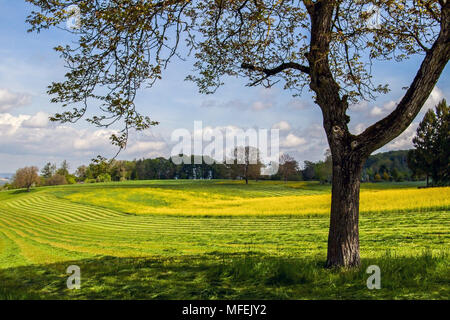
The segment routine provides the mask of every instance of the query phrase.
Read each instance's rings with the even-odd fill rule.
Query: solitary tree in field
[[[248,180],[252,178],[256,180],[259,178],[262,166],[260,158],[260,153],[258,149],[250,146],[239,146],[234,149],[232,155],[233,163],[231,166],[234,173],[245,180],[246,184],[248,184]]]
[[[360,264],[358,223],[360,178],[363,164],[369,155],[402,133],[417,115],[437,82],[450,57],[450,3],[446,0],[390,1],[360,0],[355,1],[333,0],[197,0],[98,0],[26,0],[41,9],[31,14],[28,21],[36,31],[54,26],[60,26],[73,11],[67,9],[70,4],[78,4],[81,29],[72,31],[79,38],[75,46],[57,46],[69,69],[65,81],[52,84],[49,89],[53,102],[75,108],[55,115],[52,120],[72,122],[84,116],[88,103],[98,100],[102,111],[87,120],[98,126],[107,126],[122,119],[124,123],[123,131],[112,136],[113,143],[125,148],[128,131],[132,128],[143,130],[156,123],[136,112],[134,101],[136,91],[144,85],[150,86],[161,77],[162,71],[173,57],[182,54],[178,47],[182,40],[195,55],[197,72],[188,78],[198,83],[201,92],[210,93],[223,84],[226,76],[248,77],[249,85],[271,86],[280,80],[284,87],[300,94],[303,87],[309,87],[323,115],[323,124],[332,155],[333,167],[331,211],[327,266],[355,266]],[[423,55],[422,62],[404,95],[393,112],[357,135],[349,131],[347,110],[350,104],[364,99],[368,100],[388,91],[387,85],[373,83],[371,75],[372,63],[377,60],[390,60],[398,62],[412,55]]]
[[[285,153],[281,155],[280,160],[279,168],[279,172],[284,181],[287,182],[289,178],[296,174],[298,169],[298,163],[293,157],[286,153]]]
[[[409,151],[408,156],[408,164],[415,174],[426,174],[427,186],[429,185],[429,176],[433,181],[433,185],[442,185],[450,183],[450,116],[449,107],[444,99],[436,106],[435,110],[429,109],[418,127],[416,135],[413,139],[414,149]]]
[[[38,173],[38,168],[33,166],[34,167],[28,167],[22,168],[17,170],[14,176],[13,183],[14,186],[18,188],[26,188],[29,193],[31,187],[35,184],[39,184],[40,181]]]

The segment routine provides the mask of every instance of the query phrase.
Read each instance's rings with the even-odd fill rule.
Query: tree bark
[[[328,244],[328,249],[326,267],[344,266],[349,267],[360,265],[359,244],[359,206],[360,176],[362,171],[363,163],[361,159],[354,159],[345,156],[343,157],[333,157],[338,159],[333,161],[332,194],[332,198]]]

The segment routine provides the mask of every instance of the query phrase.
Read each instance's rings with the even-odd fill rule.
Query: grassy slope
[[[0,192],[0,298],[205,298],[445,298],[449,298],[450,267],[448,251],[450,225],[449,210],[400,213],[366,212],[361,217],[361,248],[364,267],[355,271],[331,271],[320,268],[325,259],[328,215],[302,216],[228,216],[218,217],[155,215],[134,216],[115,210],[118,195],[138,193],[139,197],[128,199],[130,206],[143,201],[141,191],[164,190],[169,200],[176,191],[193,192],[199,197],[221,197],[226,200],[236,198],[255,199],[291,196],[328,195],[329,188],[321,185],[261,183],[246,186],[236,183],[154,181],[119,184],[72,186],[37,189],[30,193],[16,192]],[[365,286],[365,267],[370,264],[380,265],[382,272],[382,291],[369,291]],[[71,264],[80,265],[82,272],[82,290],[72,291],[65,289],[65,269]],[[67,199],[76,194],[89,194],[93,192],[106,192],[111,209],[93,205],[86,201],[71,202]],[[152,199],[151,192],[145,199],[151,207],[166,207],[170,202],[161,203],[159,198]],[[365,190],[385,192],[386,185],[363,185]],[[407,184],[389,185],[401,189],[412,186]],[[440,194],[447,189],[437,189]]]

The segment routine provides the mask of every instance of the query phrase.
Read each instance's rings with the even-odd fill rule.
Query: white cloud
[[[23,126],[29,128],[44,128],[48,125],[49,119],[49,115],[43,112],[39,112],[23,122]]]
[[[433,89],[424,105],[424,111],[426,111],[435,107],[444,97],[444,95],[441,89],[436,86]]]
[[[126,149],[126,153],[129,154],[148,154],[152,152],[164,150],[167,146],[167,144],[163,141],[138,141],[133,143]]]
[[[260,111],[268,109],[272,107],[276,104],[275,100],[279,92],[278,88],[272,87],[270,88],[260,88],[258,91],[258,100],[251,104],[251,109],[254,111]]]
[[[261,111],[272,107],[274,103],[268,102],[257,101],[253,103],[251,108],[255,111]]]
[[[302,163],[304,160],[308,160],[315,161],[322,159],[325,151],[328,147],[326,136],[323,128],[321,124],[317,123],[313,123],[307,127],[297,131],[293,132],[293,135],[301,140],[295,139],[294,137],[288,135],[285,140],[282,139],[281,147],[281,151],[285,153],[289,153],[297,159]],[[293,144],[297,141],[297,143],[304,142],[294,147],[288,147],[288,145]]]
[[[28,120],[31,117],[28,115],[21,115],[16,117],[8,113],[0,113],[0,137],[4,136],[8,136],[14,134],[24,121]]]
[[[227,101],[219,101],[211,99],[202,101],[200,106],[206,108],[244,108],[249,106],[247,104],[247,106],[241,101],[236,99]]]
[[[374,106],[370,112],[370,115],[373,116],[378,116],[383,114],[383,112],[382,108],[375,106],[375,108]]]
[[[23,93],[19,93],[11,91],[7,89],[1,89],[0,87],[0,112],[5,112],[9,111],[14,108],[26,105],[31,103],[31,97],[29,94]]]
[[[372,117],[376,117],[384,115],[386,115],[392,111],[393,111],[396,106],[399,103],[396,101],[391,100],[380,107],[376,106],[371,109],[370,114]]]
[[[371,109],[369,113],[370,116],[375,117],[384,116],[388,114],[393,111],[401,99],[396,100],[392,100],[386,103],[381,106],[376,106]],[[445,97],[441,89],[435,86],[429,96],[423,107],[423,111],[427,111],[428,109],[433,108]]]
[[[368,107],[368,102],[363,100],[355,104],[350,105],[349,108],[350,111],[354,111],[356,112],[366,110]]]
[[[202,100],[200,106],[204,108],[215,108],[236,109],[243,110],[262,111],[271,108],[276,105],[276,99],[278,94],[278,90],[274,88],[260,88],[257,92],[257,96],[248,100],[240,99],[222,100],[212,99]]]
[[[267,109],[272,107],[273,103],[267,100],[261,101],[256,101],[252,103],[239,100],[219,101],[210,99],[212,100],[205,100],[201,102],[201,107],[208,108],[228,108],[245,109],[249,108],[254,111],[259,111]]]
[[[291,129],[291,128],[290,124],[286,121],[280,121],[272,126],[272,129],[279,129],[281,131],[287,131]]]
[[[117,150],[117,146],[112,146],[110,142],[110,135],[117,131],[109,129],[81,129],[74,126],[58,125],[48,125],[47,116],[45,113],[39,112],[34,115],[24,115],[14,116],[8,113],[0,113],[0,150],[4,153],[17,155],[38,156],[49,158],[63,156],[68,159],[84,157],[91,158],[98,154],[102,154],[106,156],[114,154]],[[138,136],[134,133],[130,135],[127,149],[123,151],[123,155],[134,156],[148,156],[149,153],[158,151],[160,156],[163,154],[167,145],[163,140],[158,137],[145,135]]]
[[[360,123],[356,125],[354,129],[355,134],[359,134],[361,133],[365,130],[366,126],[364,123]]]
[[[95,150],[107,146],[109,143],[109,139],[110,135],[117,132],[112,130],[100,129],[95,131],[81,130],[76,130],[75,136],[73,138],[72,143],[74,150],[86,150],[84,151]],[[68,129],[74,129],[71,127],[64,127]],[[57,128],[62,129],[62,126]]]
[[[281,148],[282,147],[288,148],[297,147],[306,143],[306,140],[291,133],[289,134],[288,134],[280,144]]]
[[[303,110],[309,107],[309,103],[303,101],[303,100],[294,99],[290,101],[289,100],[288,105],[287,103],[288,107],[296,110]]]
[[[402,150],[409,149],[413,148],[413,145],[412,140],[416,133],[417,128],[419,124],[419,122],[413,122],[400,136],[396,138],[385,146],[383,149],[387,151],[394,150]]]

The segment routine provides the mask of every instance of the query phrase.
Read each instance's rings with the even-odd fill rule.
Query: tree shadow
[[[206,255],[191,256],[139,258],[131,257],[103,257],[42,265],[25,266],[0,270],[0,299],[160,299],[164,300],[183,299],[375,299],[448,299],[450,290],[448,271],[448,254],[434,256],[425,253],[417,257],[398,257],[387,255],[377,259],[364,259],[361,268],[349,270],[330,270],[324,268],[324,258],[281,257],[251,253],[241,254],[231,254],[211,253]],[[369,290],[366,285],[367,278],[366,267],[374,263],[380,267],[382,290]],[[66,271],[69,265],[78,265],[81,270],[81,290],[67,290],[67,280],[69,276]]]
[[[30,194],[36,191],[36,188],[31,188],[30,190],[24,189],[16,189],[12,191],[10,191],[10,194],[14,195],[23,194]]]

